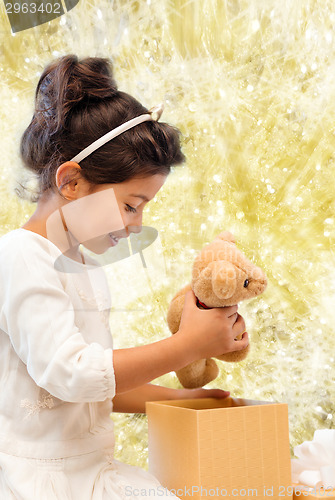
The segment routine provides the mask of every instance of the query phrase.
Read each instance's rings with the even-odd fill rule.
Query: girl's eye
[[[136,208],[133,207],[127,204],[126,205],[126,210],[129,212],[136,213]]]

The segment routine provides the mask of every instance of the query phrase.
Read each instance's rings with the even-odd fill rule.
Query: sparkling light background
[[[267,272],[270,284],[262,297],[240,307],[250,333],[253,350],[245,361],[236,365],[220,363],[221,375],[211,386],[228,389],[236,397],[287,402],[289,406],[291,447],[313,437],[314,429],[334,428],[335,262],[333,247],[335,236],[335,4],[329,0],[186,0],[132,1],[80,0],[80,4],[66,15],[42,26],[12,36],[2,3],[1,24],[2,49],[0,53],[1,89],[1,167],[0,230],[4,233],[23,224],[35,206],[16,197],[14,189],[23,176],[18,155],[19,138],[30,120],[34,89],[43,67],[54,57],[68,53],[113,57],[116,79],[121,89],[130,92],[149,107],[162,101],[166,104],[163,119],[182,129],[187,164],[177,168],[146,212],[144,223],[159,229],[162,260],[156,270],[145,270],[135,258],[110,269],[114,309],[111,315],[111,326],[117,347],[146,343],[169,335],[165,319],[168,303],[174,293],[189,280],[192,261],[196,252],[222,230],[230,230],[236,235],[240,248]],[[116,458],[146,468],[146,420],[144,416],[114,415],[117,437]],[[173,373],[157,381],[173,387],[179,386]]]

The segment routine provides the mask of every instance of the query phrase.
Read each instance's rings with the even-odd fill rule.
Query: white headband
[[[148,113],[141,115],[126,122],[112,130],[107,133],[92,143],[70,160],[78,163],[109,141],[122,133],[139,124],[146,121],[158,121],[163,112],[164,106],[162,103],[150,109]]]

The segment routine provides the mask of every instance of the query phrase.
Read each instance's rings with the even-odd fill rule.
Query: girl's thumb
[[[194,303],[192,304],[196,305],[196,299],[195,295],[192,290],[189,290],[185,295],[185,303]]]

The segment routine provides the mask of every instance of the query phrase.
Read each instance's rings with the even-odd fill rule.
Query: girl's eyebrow
[[[128,196],[140,198],[147,202],[151,201],[144,195],[140,194],[131,194]]]

